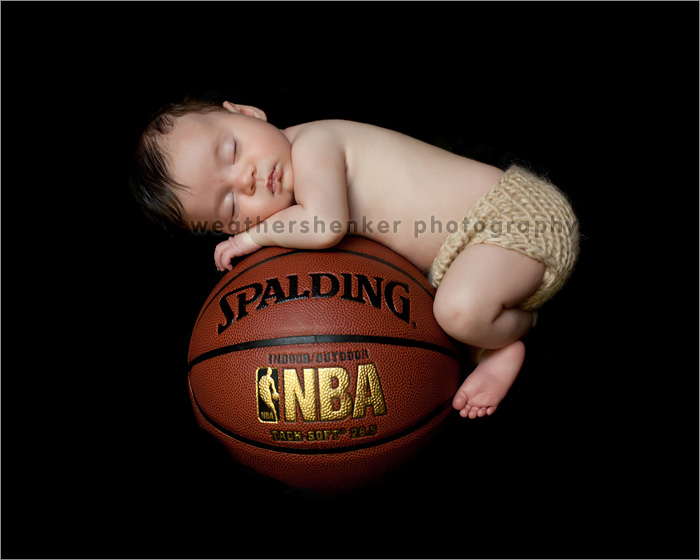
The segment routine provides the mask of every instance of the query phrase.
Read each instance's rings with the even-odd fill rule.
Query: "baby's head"
[[[227,110],[222,105],[194,100],[186,100],[178,103],[172,103],[164,107],[152,116],[149,123],[138,140],[130,180],[131,190],[144,212],[151,220],[167,229],[171,226],[187,227],[184,218],[182,204],[176,193],[185,190],[186,186],[177,182],[170,173],[173,161],[173,147],[167,136],[173,131],[178,118],[187,114],[205,114]]]
[[[207,223],[202,229],[218,229],[220,223],[230,233],[242,231],[293,203],[293,176],[291,162],[291,144],[283,132],[268,123],[264,112],[253,107],[226,103],[222,105],[197,101],[187,101],[167,106],[154,115],[138,141],[130,182],[132,191],[148,217],[167,228],[172,225],[186,228]]]

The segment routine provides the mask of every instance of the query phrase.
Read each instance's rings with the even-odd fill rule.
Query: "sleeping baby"
[[[231,269],[231,260],[266,246],[311,249],[334,247],[348,231],[348,224],[368,224],[356,233],[389,247],[425,272],[436,289],[433,311],[437,322],[448,335],[475,348],[476,367],[457,391],[452,404],[463,417],[474,418],[492,414],[511,387],[523,364],[525,349],[521,339],[536,323],[538,308],[561,288],[572,272],[578,253],[578,224],[568,200],[554,185],[515,165],[503,170],[457,155],[396,132],[357,122],[330,120],[307,123],[281,130],[269,123],[263,110],[226,101],[222,106],[195,101],[168,105],[153,118],[139,142],[132,188],[147,214],[155,220],[185,227],[220,224],[232,235],[216,247],[214,258],[218,270]]]

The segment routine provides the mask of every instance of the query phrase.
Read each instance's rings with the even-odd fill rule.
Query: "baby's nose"
[[[255,189],[256,178],[255,173],[256,171],[254,166],[251,164],[241,170],[241,172],[238,177],[238,183],[239,189],[243,192],[248,192],[252,193]]]

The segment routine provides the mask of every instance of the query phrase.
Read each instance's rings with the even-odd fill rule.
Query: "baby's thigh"
[[[460,253],[446,272],[438,289],[435,302],[436,306],[466,306],[472,309],[483,308],[490,312],[517,306],[533,294],[542,282],[545,267],[542,263],[515,251],[487,244],[470,245]]]

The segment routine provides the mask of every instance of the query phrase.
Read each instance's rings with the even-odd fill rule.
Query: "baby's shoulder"
[[[287,128],[283,131],[292,144],[300,140],[308,141],[313,140],[334,138],[340,140],[361,133],[362,129],[368,127],[369,125],[343,120],[319,120],[297,125]]]
[[[352,147],[362,135],[363,124],[340,120],[321,120],[298,125],[285,129],[284,133],[292,145],[292,152],[296,157],[314,155],[320,155],[327,156],[334,153],[345,155],[352,151]]]

